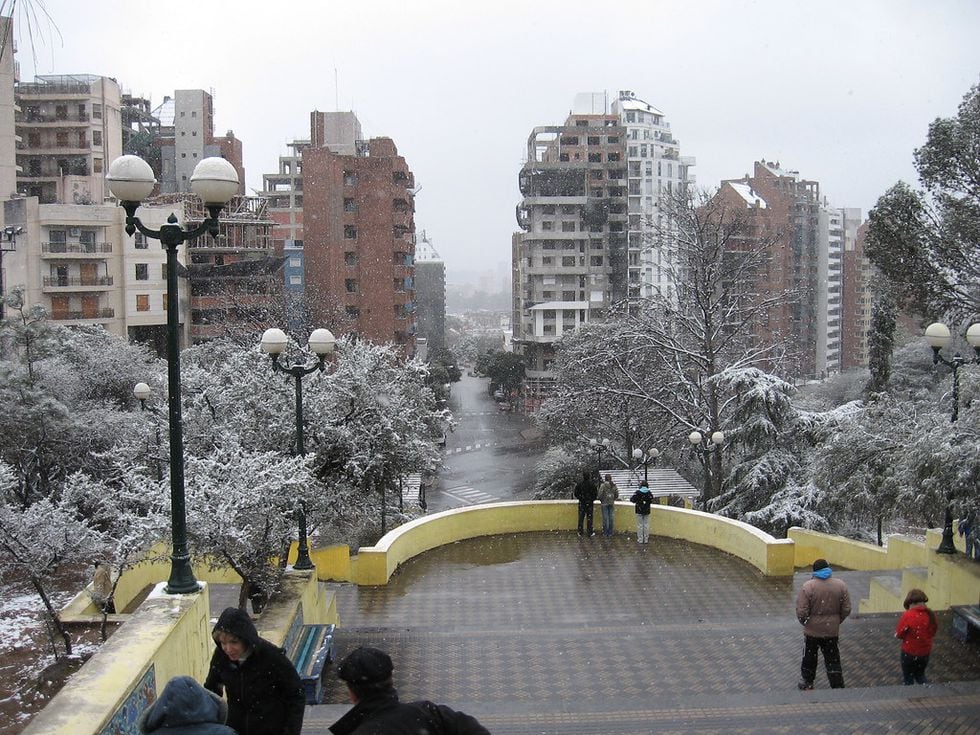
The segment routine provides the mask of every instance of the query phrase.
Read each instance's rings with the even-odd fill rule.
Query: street
[[[533,433],[530,421],[522,415],[500,411],[497,404],[487,392],[488,379],[471,377],[465,371],[460,381],[453,384],[449,405],[457,422],[456,430],[448,433],[443,466],[438,472],[435,484],[427,491],[428,511],[434,512],[467,505],[504,500],[529,498],[534,492],[534,470],[544,447],[539,440],[526,438]]]

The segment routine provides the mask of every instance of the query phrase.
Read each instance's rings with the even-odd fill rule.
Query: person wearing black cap
[[[359,647],[346,656],[338,668],[338,677],[347,685],[350,698],[355,706],[328,729],[335,735],[489,735],[489,731],[471,716],[428,701],[400,703],[392,681],[393,664],[391,658],[383,651],[369,647]]]
[[[850,615],[851,605],[847,586],[842,580],[831,578],[832,570],[825,559],[817,559],[812,565],[813,575],[801,588],[796,601],[796,614],[799,621],[804,627],[805,640],[801,669],[801,680],[797,687],[802,690],[812,690],[816,673],[818,652],[822,652],[829,682],[832,688],[844,688],[844,683],[838,641],[840,624]]]
[[[228,725],[240,735],[301,735],[306,699],[302,683],[294,666],[281,648],[260,637],[247,612],[239,608],[229,607],[222,612],[213,630],[212,636],[216,645],[204,687],[220,696],[225,693],[228,703]]]

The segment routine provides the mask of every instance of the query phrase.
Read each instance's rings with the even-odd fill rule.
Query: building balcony
[[[41,242],[42,257],[56,257],[60,258],[67,257],[102,257],[113,252],[113,247],[111,243],[73,243],[51,242]]]
[[[42,286],[46,290],[77,290],[81,291],[96,290],[105,290],[113,286],[113,276],[87,277],[55,277],[44,277]]]
[[[50,317],[52,321],[76,321],[91,320],[95,321],[115,319],[114,309],[110,307],[78,311],[52,311]]]
[[[88,114],[81,115],[77,113],[73,115],[61,116],[50,114],[29,115],[31,114],[20,114],[15,116],[15,122],[16,126],[47,128],[68,127],[89,126],[91,120]]]

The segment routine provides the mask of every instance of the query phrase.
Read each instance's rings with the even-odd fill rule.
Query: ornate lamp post
[[[126,212],[126,233],[132,235],[138,230],[146,237],[160,241],[167,254],[167,345],[172,539],[171,572],[166,588],[167,594],[183,594],[197,592],[200,588],[191,568],[187,545],[181,408],[177,258],[178,247],[206,232],[216,237],[219,231],[219,214],[224,205],[238,192],[239,184],[237,173],[232,165],[224,159],[211,157],[203,159],[195,168],[190,180],[192,191],[202,199],[210,215],[198,226],[188,231],[178,224],[175,215],[171,214],[166,225],[157,230],[146,227],[135,214],[141,201],[150,195],[156,182],[150,165],[137,156],[126,155],[116,159],[110,164],[107,177],[108,186]]]
[[[610,441],[607,437],[599,441],[593,438],[589,440],[589,446],[597,455],[597,472],[601,473],[601,458],[603,451],[608,451],[610,445]]]
[[[316,357],[316,361],[311,364],[305,359],[285,362],[280,358],[289,341],[282,329],[272,328],[264,332],[261,339],[261,350],[271,356],[273,371],[290,375],[294,378],[295,388],[296,444],[296,455],[305,456],[302,393],[302,378],[316,371],[324,371],[326,356],[333,352],[335,341],[334,335],[328,330],[322,328],[314,330],[309,337],[308,344],[310,350]],[[297,559],[292,568],[299,570],[308,570],[314,567],[309,552],[305,502],[301,499],[298,503],[298,519],[299,531]]]
[[[713,453],[719,451],[725,439],[724,432],[720,431],[708,432],[700,430],[694,430],[688,436],[688,440],[696,453],[705,473],[705,481],[702,504],[702,509],[707,510],[707,502],[713,491],[713,474],[711,463]]]
[[[959,405],[959,369],[965,365],[972,363],[980,364],[980,323],[974,323],[967,329],[966,336],[967,341],[976,351],[973,359],[964,358],[957,351],[950,360],[941,354],[941,350],[947,347],[951,340],[950,330],[945,324],[937,322],[929,325],[925,331],[926,340],[933,351],[933,364],[943,364],[951,368],[953,378],[951,422],[958,421]],[[952,506],[949,501],[946,505],[942,541],[935,551],[945,554],[956,554],[954,540]]]
[[[648,484],[648,464],[656,461],[660,454],[658,449],[654,448],[649,449],[645,454],[641,448],[635,448],[632,453],[633,458],[637,461],[642,461],[644,472],[644,482]]]
[[[16,237],[23,232],[23,228],[18,226],[8,226],[0,230],[0,321],[5,317],[5,305],[3,299],[5,292],[3,266],[3,253],[16,252]]]

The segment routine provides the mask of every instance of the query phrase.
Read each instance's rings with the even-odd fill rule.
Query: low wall
[[[132,615],[109,639],[23,731],[24,735],[71,735],[86,734],[109,735],[120,732],[136,732],[134,722],[172,676],[188,674],[203,682],[213,644],[210,635],[208,590],[206,584],[200,593],[188,595],[167,595],[161,582],[140,606],[138,615]]]
[[[352,563],[352,580],[361,585],[385,585],[400,564],[417,555],[437,547],[464,539],[490,535],[537,531],[572,530],[577,529],[577,502],[561,500],[521,502],[502,502],[449,510],[414,520],[388,533],[374,547],[362,547]],[[710,546],[748,561],[766,575],[784,576],[793,574],[793,541],[778,540],[745,523],[698,511],[655,505],[651,514],[651,533]],[[635,511],[630,503],[616,503],[615,524],[617,533],[636,532]]]

